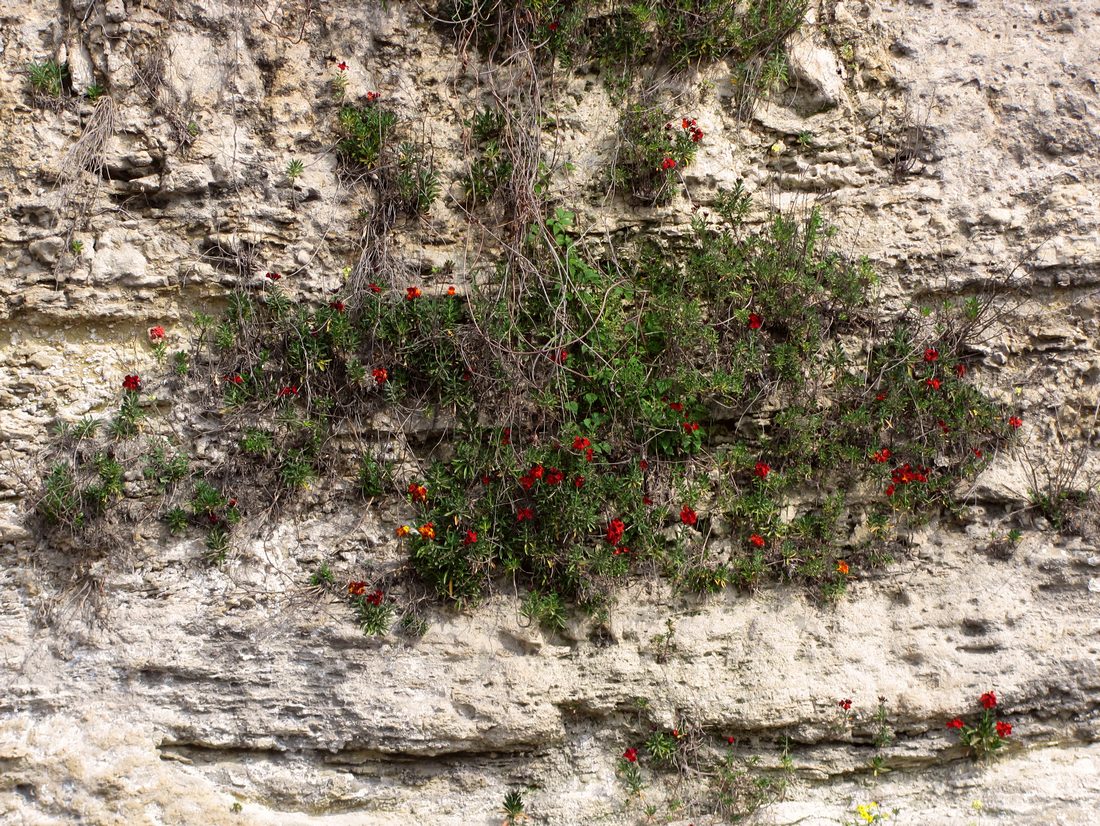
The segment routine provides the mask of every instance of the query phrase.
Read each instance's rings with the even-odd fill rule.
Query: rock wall
[[[794,588],[690,600],[648,580],[621,593],[604,636],[577,620],[560,636],[529,627],[509,594],[467,612],[433,611],[427,635],[414,642],[368,638],[304,584],[322,559],[347,572],[366,559],[394,558],[402,505],[336,507],[320,493],[274,523],[256,521],[245,546],[223,567],[202,565],[198,540],[173,540],[153,525],[136,525],[129,552],[79,576],[36,532],[27,512],[51,422],[109,410],[123,374],[157,370],[143,341],[150,324],[184,337],[194,311],[218,307],[241,277],[278,269],[305,295],[331,293],[357,257],[363,195],[336,175],[328,89],[338,61],[346,61],[350,95],[378,89],[429,138],[446,189],[429,214],[394,233],[399,260],[429,288],[461,280],[484,255],[456,196],[467,168],[470,104],[484,85],[485,67],[411,3],[11,0],[0,15],[0,93],[5,104],[0,229],[0,549],[1,559],[0,820],[13,823],[499,824],[504,793],[522,787],[532,823],[644,823],[644,802],[626,807],[618,756],[650,725],[726,733],[770,770],[780,766],[779,740],[788,736],[794,768],[787,798],[758,812],[759,823],[854,823],[857,804],[877,801],[897,824],[1093,824],[1100,821],[1100,557],[1095,523],[1060,533],[1028,507],[1028,488],[1084,455],[1074,487],[1095,485],[1100,336],[1100,62],[1100,8],[1086,0],[1054,5],[982,0],[820,3],[788,45],[790,82],[738,120],[726,65],[666,81],[707,127],[707,143],[685,175],[686,197],[664,208],[632,209],[597,188],[612,145],[605,132],[614,109],[595,75],[565,74],[548,93],[558,120],[546,147],[574,165],[552,185],[591,233],[623,237],[658,222],[674,237],[720,188],[743,178],[762,207],[819,203],[847,246],[869,257],[880,274],[884,318],[915,301],[1000,291],[1009,308],[980,344],[979,382],[1021,412],[1023,440],[975,481],[963,523],[929,525],[909,538],[908,553],[883,572],[860,576],[838,606],[822,607]],[[967,761],[945,725],[994,688],[1015,728],[1009,747],[992,762]],[[69,63],[73,89],[104,84],[111,109],[72,97],[57,107],[31,101],[25,65],[50,58]],[[686,823],[669,805],[681,788],[655,779],[645,794],[667,823]],[[883,696],[894,741],[876,753],[873,711]],[[1017,525],[1024,535],[1010,553],[989,553],[991,537]],[[167,391],[156,402],[166,416],[181,415]],[[283,174],[292,158],[305,161],[297,181]],[[886,756],[887,774],[867,768],[875,753]],[[853,699],[854,719],[837,713],[840,698]],[[798,151],[806,131],[817,151]]]

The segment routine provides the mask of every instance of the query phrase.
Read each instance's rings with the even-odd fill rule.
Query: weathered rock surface
[[[1096,411],[1100,381],[1100,70],[1100,9],[1087,0],[1049,5],[1017,2],[829,3],[791,51],[792,84],[761,103],[748,124],[735,119],[727,68],[684,81],[709,136],[686,180],[691,199],[705,210],[717,188],[744,179],[761,204],[791,209],[819,201],[844,243],[869,257],[881,275],[885,314],[919,301],[1003,291],[1011,307],[979,344],[977,379],[1015,404],[1025,422],[1025,449],[999,457],[972,489],[970,525],[928,527],[885,573],[859,579],[835,609],[783,588],[692,603],[643,582],[622,596],[605,637],[580,624],[558,638],[526,626],[507,594],[466,615],[439,614],[416,644],[365,639],[339,606],[321,604],[302,584],[325,557],[342,575],[400,557],[391,535],[397,511],[311,511],[273,528],[251,525],[252,541],[223,569],[200,564],[200,549],[143,525],[128,557],[69,583],[65,551],[45,547],[27,526],[22,499],[36,484],[34,460],[53,420],[106,410],[124,373],[154,369],[142,337],[157,322],[179,336],[193,311],[219,305],[228,285],[274,268],[308,294],[332,290],[355,259],[359,198],[334,176],[326,89],[334,57],[348,61],[351,93],[377,89],[430,133],[445,182],[466,170],[461,125],[478,76],[413,3],[295,3],[66,2],[66,23],[40,2],[12,0],[2,13],[0,97],[5,103],[0,232],[0,821],[16,824],[462,824],[499,823],[504,792],[523,787],[535,823],[641,823],[637,807],[625,813],[615,759],[653,725],[691,723],[738,738],[739,748],[776,767],[781,736],[791,737],[796,782],[786,801],[763,810],[760,823],[850,823],[856,803],[878,800],[898,824],[1082,824],[1100,823],[1100,551],[1096,535],[1061,537],[1027,511],[1029,489],[1084,450],[1077,486],[1097,480]],[[645,215],[599,198],[580,204],[607,160],[603,121],[612,109],[597,80],[578,78],[558,90],[557,148],[576,170],[554,186],[575,199],[581,225],[627,234],[649,220],[688,226],[687,201]],[[65,55],[76,84],[103,83],[117,107],[115,132],[102,148],[102,177],[64,186],[60,163],[92,116],[87,102],[47,110],[28,105],[25,63]],[[460,277],[472,257],[459,204],[444,197],[425,221],[402,228],[400,243],[417,269],[452,260]],[[965,761],[943,724],[995,688],[1015,729],[1009,750],[988,765]],[[885,696],[897,742],[882,751],[892,771],[873,778],[871,711]],[[1009,558],[986,550],[1012,517],[1026,529]],[[836,700],[852,697],[858,724],[837,726]],[[290,184],[283,173],[292,157],[306,161],[302,177]]]

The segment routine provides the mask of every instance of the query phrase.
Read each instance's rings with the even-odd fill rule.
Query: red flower
[[[943,419],[937,421],[938,426],[945,435],[949,433],[950,429],[946,423]]]
[[[962,720],[957,718],[948,722],[945,726],[949,729],[961,729],[965,726]]]
[[[643,495],[642,501],[644,506],[653,506],[653,499],[647,495]]]
[[[749,541],[751,543],[757,547],[765,547],[766,541],[763,537],[758,534],[750,534]]]
[[[845,699],[838,701],[838,706],[845,711],[851,710],[852,703],[852,699]]]
[[[662,162],[661,166],[661,170],[666,171],[673,169],[676,165],[676,160],[670,157],[666,157]]]
[[[684,408],[684,404],[677,402],[668,403],[669,409],[675,412],[682,412]]]
[[[727,739],[727,744],[732,745],[736,742],[736,738],[732,736],[728,736]]]
[[[354,596],[359,596],[365,594],[366,582],[362,581],[350,581],[347,587],[348,593]]]
[[[554,32],[558,30],[559,26],[558,22],[554,21],[549,24],[548,29],[550,32]]]
[[[763,320],[761,316],[754,312],[749,314],[748,321],[748,327],[753,330],[757,330],[762,328]]]
[[[872,455],[873,462],[880,463],[884,463],[888,461],[892,455],[890,450],[887,448],[883,448]]]
[[[980,698],[980,702],[985,709],[991,709],[997,707],[997,699],[994,692],[990,691],[982,694]]]
[[[697,143],[701,141],[704,135],[703,131],[697,128],[692,131],[691,138],[694,143]]]
[[[518,510],[516,516],[517,522],[530,521],[534,520],[534,510],[530,507],[525,507]]]
[[[366,601],[376,607],[381,605],[384,599],[384,593],[380,590],[376,590],[371,594],[366,597]]]
[[[930,378],[925,380],[925,385],[930,388],[934,390],[939,390],[941,386],[941,380],[937,378]]]
[[[967,368],[964,364],[960,363],[955,366],[955,371],[957,376],[961,378],[967,373]]]
[[[564,365],[569,357],[569,353],[563,348],[560,352],[555,355],[550,356],[556,363]]]
[[[876,395],[876,401],[885,401],[887,397],[887,393],[880,393]]]
[[[277,281],[281,279],[281,274],[277,272],[266,272],[265,275],[266,278],[272,281]]]
[[[997,721],[995,727],[997,735],[1002,738],[1006,738],[1012,734],[1012,725],[1003,721]]]
[[[382,288],[378,284],[374,282],[370,282],[368,286],[371,292],[378,294],[382,292]]]
[[[558,486],[564,479],[564,473],[560,470],[556,468],[550,468],[547,472],[544,480],[547,485],[552,486]]]
[[[141,389],[141,379],[136,376],[127,376],[122,379],[122,390],[128,390],[132,393],[135,393]]]
[[[340,62],[337,66],[338,70],[342,71],[346,71],[348,67],[346,63],[347,62]]]
[[[614,548],[613,552],[613,556],[625,555],[629,553],[629,548],[625,547]]]
[[[1008,423],[1012,428],[1017,429],[1022,426],[1022,420],[1021,418],[1013,416],[1008,419]]]
[[[372,91],[368,91],[366,94],[366,99],[368,103],[372,103],[377,101],[380,97],[380,93]]]
[[[895,492],[895,485],[891,483],[885,490],[886,495],[892,497]]]
[[[155,342],[164,339],[166,334],[165,329],[161,326],[156,326],[149,328],[148,333],[149,340]]]
[[[463,542],[463,546],[468,546],[476,543],[478,539],[478,535],[475,531],[471,530],[467,530],[464,537]]]
[[[693,422],[689,422],[685,421],[682,425],[686,433],[692,433],[696,432],[699,428],[698,424]]]
[[[519,479],[519,483],[524,489],[529,491],[535,485],[535,480],[532,476],[528,475],[524,475]]]
[[[620,518],[612,519],[607,528],[606,535],[607,542],[613,546],[618,545],[623,537],[625,530],[625,524]]]
[[[763,462],[757,462],[755,465],[754,474],[761,478],[766,478],[771,469],[769,465]]]
[[[680,515],[682,523],[689,526],[694,526],[697,524],[698,518],[697,514],[691,506],[684,504],[681,510]]]
[[[682,130],[686,130],[690,128],[690,123],[689,119],[683,117],[682,122]]]
[[[587,462],[592,462],[594,454],[594,449],[590,447],[585,450],[585,458]]]
[[[511,444],[511,428],[504,428],[502,431],[502,435],[501,444],[506,446]]]
[[[622,758],[626,761],[632,763],[637,763],[637,750],[633,747],[629,747],[623,752]]]
[[[413,300],[418,298],[422,296],[422,290],[418,287],[412,286],[406,288],[406,300]]]
[[[979,449],[975,448],[974,450],[973,448],[973,454],[979,459],[983,457],[983,452]]]
[[[580,475],[575,477],[573,484],[576,489],[580,489],[584,487],[585,481],[585,477]]]
[[[377,385],[380,386],[388,380],[388,371],[383,368],[377,368],[372,371],[372,375]]]
[[[407,490],[410,497],[413,502],[424,503],[426,500],[428,492],[426,487],[415,482],[409,484]]]
[[[244,380],[239,374],[232,374],[224,377],[224,381],[238,385],[242,384]]]
[[[337,300],[329,303],[329,307],[334,310],[338,313],[343,314],[346,309],[346,304],[342,301]]]
[[[530,474],[534,479],[541,480],[545,473],[545,471],[542,465],[538,464],[531,469]]]
[[[934,362],[938,360],[939,356],[938,350],[934,348],[927,348],[924,352],[924,361],[929,362]]]
[[[298,395],[299,390],[297,386],[283,386],[277,393],[278,397],[289,397]]]
[[[455,286],[449,286],[447,290],[447,295],[452,297],[456,295],[456,290]]]
[[[421,537],[428,540],[435,540],[436,534],[434,527],[434,523],[428,522],[418,528],[417,530]]]
[[[649,464],[647,460],[643,459],[639,461],[639,469],[643,472],[648,471]]]
[[[572,446],[574,450],[582,451],[588,449],[591,444],[589,439],[578,436],[574,438]]]

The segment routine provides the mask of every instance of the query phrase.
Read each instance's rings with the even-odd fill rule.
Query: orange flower
[[[418,532],[423,539],[433,540],[436,536],[433,523],[428,522],[419,527]]]
[[[401,538],[410,535],[411,531],[410,527],[407,525],[403,525],[398,527],[395,532],[397,537]]]
[[[359,596],[365,594],[366,583],[363,581],[352,581],[348,583],[348,593],[354,596]]]
[[[413,300],[418,298],[422,296],[422,290],[418,287],[406,287],[406,300]]]
[[[447,290],[447,295],[452,297],[456,295],[456,288],[453,286],[449,286]]]
[[[836,564],[836,568],[837,572],[843,575],[848,575],[850,570],[849,565],[843,560],[839,560]]]
[[[426,501],[428,492],[425,486],[415,483],[411,483],[408,487],[408,493],[413,502],[417,502],[422,503]]]

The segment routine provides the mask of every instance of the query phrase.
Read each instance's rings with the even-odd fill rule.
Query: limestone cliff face
[[[653,581],[623,591],[603,634],[578,620],[559,636],[529,626],[508,594],[463,614],[433,609],[423,639],[369,638],[305,585],[326,558],[340,574],[401,559],[392,532],[403,516],[400,502],[348,506],[315,494],[275,521],[255,520],[227,565],[202,565],[200,541],[171,539],[154,524],[136,524],[126,549],[75,573],[65,550],[42,541],[26,511],[52,421],[108,410],[124,373],[157,371],[144,339],[151,324],[184,338],[194,311],[218,307],[240,278],[278,269],[306,296],[330,294],[357,260],[366,195],[336,175],[329,82],[343,60],[352,96],[377,89],[430,140],[445,190],[428,214],[393,230],[394,259],[430,288],[461,281],[482,257],[457,197],[469,161],[465,119],[485,70],[414,3],[10,0],[0,14],[0,98],[5,102],[0,171],[0,560],[0,821],[16,824],[498,824],[505,791],[522,788],[533,823],[644,823],[644,804],[625,808],[617,758],[652,725],[725,732],[767,769],[780,764],[779,740],[789,736],[795,774],[785,799],[758,812],[760,823],[851,823],[857,804],[875,800],[900,824],[1094,824],[1100,821],[1100,547],[1094,520],[1062,533],[1027,509],[1029,488],[1083,458],[1073,486],[1095,484],[1100,345],[1100,9],[1086,0],[1058,4],[961,0],[813,4],[810,20],[788,43],[790,81],[738,120],[726,66],[669,82],[707,128],[707,142],[684,180],[691,199],[705,210],[718,188],[744,179],[762,207],[819,203],[845,243],[875,264],[887,315],[913,300],[1000,291],[1009,309],[978,345],[978,381],[1021,411],[1023,447],[1000,456],[973,486],[966,523],[926,526],[886,571],[858,578],[837,607],[821,607],[793,588],[688,601]],[[670,237],[688,228],[690,201],[638,211],[598,191],[613,109],[596,76],[572,75],[550,90],[557,121],[544,146],[574,166],[552,186],[594,233],[630,234],[659,220]],[[988,764],[967,761],[944,725],[993,688],[1015,729],[1008,749]],[[67,61],[74,90],[102,85],[110,104],[36,105],[28,92],[27,63]],[[679,787],[655,780],[645,792],[667,822]],[[875,752],[873,711],[883,696],[894,742]],[[1010,553],[990,553],[990,536],[1019,524],[1024,536]],[[164,417],[187,417],[187,402],[163,390],[156,403]],[[855,722],[837,713],[840,698],[852,698]],[[867,767],[877,752],[891,770],[877,776]],[[799,134],[809,132],[817,151],[797,152]],[[305,166],[295,181],[285,175],[292,158]]]

